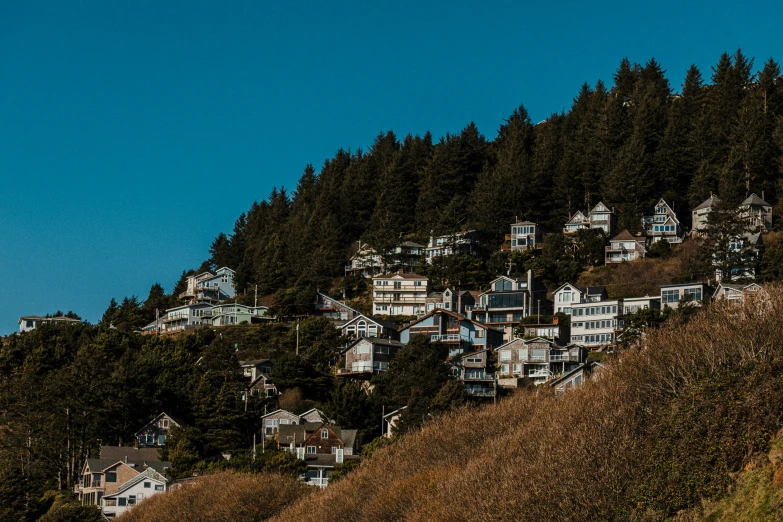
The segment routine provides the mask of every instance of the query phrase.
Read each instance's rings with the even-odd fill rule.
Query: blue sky
[[[208,256],[209,243],[220,231],[230,231],[237,216],[280,184],[292,189],[307,162],[318,167],[339,148],[366,148],[380,130],[394,130],[398,135],[457,132],[472,120],[491,139],[504,118],[523,103],[536,122],[568,107],[583,82],[607,81],[625,55],[640,64],[655,56],[677,90],[690,63],[698,64],[707,79],[721,52],[741,48],[760,65],[770,56],[783,61],[778,23],[783,13],[781,3],[655,2],[646,7],[627,2],[537,2],[534,6],[521,2],[255,2],[60,1],[0,2],[0,269],[5,276],[0,306],[0,335],[15,330],[18,316],[71,309],[95,323],[113,297],[146,296],[152,283],[160,282],[168,292],[184,269],[195,267]]]

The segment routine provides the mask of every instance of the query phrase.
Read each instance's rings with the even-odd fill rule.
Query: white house
[[[646,297],[626,298],[623,299],[623,315],[633,314],[641,310],[652,309],[661,309],[661,300],[659,296],[644,296]]]
[[[633,261],[637,259],[644,258],[646,253],[646,245],[645,238],[641,237],[635,237],[627,230],[625,230],[611,239],[609,246],[605,247],[605,264],[616,263],[620,263],[626,261]]]
[[[554,305],[554,312],[557,313],[571,314],[571,308],[573,304],[588,302],[598,302],[609,299],[604,286],[585,287],[577,286],[566,282],[553,293]]]
[[[477,243],[475,230],[469,230],[436,237],[432,235],[425,250],[428,263],[432,263],[433,258],[451,255],[457,253],[472,253],[475,244]]]
[[[614,343],[616,330],[622,329],[622,323],[624,300],[619,299],[592,303],[581,303],[572,305],[571,339],[573,343],[581,344],[587,347],[597,347]]]
[[[44,323],[63,325],[61,324],[75,325],[82,322],[78,319],[62,316],[54,317],[26,316],[22,316],[18,321],[20,333],[28,332],[33,330]]]
[[[401,269],[398,273],[391,275],[385,275],[373,277],[373,309],[375,315],[423,315],[426,310],[426,300],[429,290],[429,281],[427,277],[415,274],[405,273]]]
[[[661,294],[660,301],[662,308],[678,308],[680,301],[684,296],[689,295],[693,303],[701,305],[703,301],[708,300],[713,293],[713,289],[705,283],[701,282],[664,285],[660,287]]]
[[[165,310],[165,315],[160,319],[165,333],[180,331],[191,330],[206,325],[210,325],[213,314],[213,305],[208,302],[199,301]]]
[[[664,240],[670,243],[682,243],[680,223],[675,212],[662,197],[653,208],[642,216],[642,225],[646,235],[650,238],[651,243]]]
[[[595,230],[602,230],[605,234],[609,235],[613,233],[615,229],[615,215],[614,210],[606,206],[603,202],[599,202],[586,215],[580,211],[577,211],[564,226],[564,234],[573,234],[580,230],[594,229]]]
[[[167,479],[161,474],[150,467],[129,480],[120,486],[117,492],[103,496],[101,500],[101,509],[103,514],[108,518],[114,518],[133,508],[134,506],[155,495],[166,491]]]

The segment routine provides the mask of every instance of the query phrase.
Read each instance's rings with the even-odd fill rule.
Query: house
[[[252,382],[262,375],[267,375],[271,374],[275,364],[269,359],[258,359],[260,360],[239,361],[239,364],[245,378]]]
[[[511,225],[511,233],[509,237],[511,251],[525,251],[529,249],[533,249],[540,248],[542,237],[541,229],[538,224],[528,221],[522,221]]]
[[[763,195],[760,197],[753,193],[741,203],[739,209],[741,218],[746,221],[749,232],[766,232],[772,229],[772,206],[763,199]]]
[[[116,513],[118,508],[130,508],[156,492],[165,491],[165,482],[162,489],[156,489],[153,484],[161,486],[160,477],[171,464],[167,461],[160,461],[157,447],[142,448],[111,446],[100,446],[100,457],[96,459],[90,458],[85,460],[80,474],[81,478],[74,490],[78,495],[82,505],[94,505],[103,508],[103,498],[107,496],[116,500],[115,505],[107,505],[108,510],[104,514],[108,517]],[[117,499],[115,494],[120,492],[121,487],[148,469],[152,470],[146,475],[145,480],[150,480],[150,487],[146,488],[142,483],[142,496],[132,493],[133,497],[121,495],[124,500]],[[146,477],[155,477],[154,481]]]
[[[38,327],[44,323],[58,325],[72,325],[81,324],[82,321],[78,319],[62,316],[52,317],[28,316],[21,316],[18,322],[20,333],[31,331]]]
[[[406,271],[415,271],[420,264],[421,259],[425,251],[426,246],[410,241],[404,241],[394,248],[392,259],[392,264],[386,268],[398,269],[402,268]]]
[[[101,502],[101,511],[106,518],[114,518],[133,508],[136,505],[156,494],[165,492],[168,480],[160,473],[152,468],[148,468],[143,471],[124,483],[113,493],[108,493],[103,496]]]
[[[571,334],[571,341],[585,346],[589,348],[597,348],[602,346],[615,344],[616,334],[623,326],[624,299],[602,301],[595,303],[581,303],[572,305]]]
[[[644,258],[646,253],[646,243],[645,238],[632,236],[628,230],[625,230],[610,240],[610,245],[605,247],[605,264],[616,263],[620,263],[626,261],[633,261],[637,259]]]
[[[524,340],[516,338],[495,349],[498,359],[498,374],[504,378],[498,382],[502,386],[516,386],[517,379],[527,379],[534,384],[538,385],[548,381],[556,375],[569,371],[586,360],[587,356],[587,351],[584,346],[576,345],[561,346],[548,339],[538,338]]]
[[[743,303],[746,297],[758,295],[757,294],[763,288],[756,283],[744,284],[739,284],[719,283],[712,296],[714,300],[718,301],[725,300],[734,304],[739,304]]]
[[[356,310],[344,303],[330,297],[318,291],[316,295],[315,315],[319,317],[325,317],[331,319],[343,321],[349,321],[361,314]]]
[[[644,309],[654,309],[661,310],[661,298],[658,296],[650,297],[652,296],[644,296],[646,297],[624,298],[623,301],[623,315],[630,315]]]
[[[265,438],[276,438],[280,427],[288,425],[298,425],[307,422],[313,422],[318,423],[322,422],[326,419],[319,410],[315,409],[308,410],[307,412],[298,415],[286,410],[280,409],[268,413],[261,417]]]
[[[599,202],[586,215],[578,210],[569,220],[564,227],[564,234],[573,234],[580,230],[586,230],[590,229],[597,230],[602,230],[606,235],[610,235],[614,233],[615,229],[616,218],[614,210],[606,206],[603,202]]]
[[[337,326],[343,336],[353,339],[357,339],[365,337],[374,337],[399,340],[399,334],[397,325],[388,321],[373,317],[360,314],[345,323]]]
[[[400,408],[384,415],[383,416],[383,422],[385,423],[383,426],[383,436],[387,438],[391,438],[393,436],[397,426],[399,423],[402,412],[408,406],[404,406]]]
[[[708,284],[701,282],[686,283],[665,285],[660,286],[660,304],[662,308],[679,308],[680,300],[687,295],[688,295],[694,304],[700,305],[713,294],[713,290]]]
[[[470,319],[460,314],[442,309],[437,309],[403,327],[400,331],[400,341],[404,344],[410,342],[411,337],[417,335],[425,335],[433,342],[441,342],[448,346],[449,356],[485,349],[491,349],[501,344],[503,339],[503,331]]]
[[[296,425],[281,426],[278,443],[281,448],[294,453],[308,465],[303,479],[305,483],[322,488],[328,486],[328,481],[336,465],[352,459],[358,459],[358,430],[343,429],[338,426],[321,422]]]
[[[383,273],[383,260],[376,250],[371,247],[366,243],[360,241],[356,252],[350,257],[350,265],[345,267],[346,275],[359,275],[368,278]]]
[[[195,329],[207,325],[211,325],[213,305],[208,302],[201,301],[197,301],[192,303],[165,310],[165,315],[160,319],[165,333],[170,333]]]
[[[550,386],[555,389],[556,393],[562,393],[573,390],[579,387],[588,380],[600,378],[600,375],[606,370],[606,366],[596,361],[591,361],[580,364],[570,371],[550,381]]]
[[[279,394],[276,386],[271,382],[269,374],[260,374],[257,378],[251,381],[248,387],[245,397],[252,396],[273,397]]]
[[[664,240],[670,243],[682,243],[680,223],[674,211],[662,197],[653,208],[643,214],[642,219],[642,226],[645,234],[650,240],[651,244],[661,240]]]
[[[476,230],[468,230],[436,237],[431,235],[427,246],[425,250],[427,262],[432,263],[433,258],[457,254],[469,254],[475,252],[475,247],[478,243]]]
[[[532,270],[528,270],[526,274],[514,277],[502,276],[490,282],[489,290],[481,294],[476,304],[467,308],[469,318],[474,321],[502,329],[506,340],[513,338],[515,329],[523,317],[542,314],[547,315],[552,313],[552,302],[546,299],[547,288],[533,275]]]
[[[710,213],[715,206],[720,202],[719,198],[712,193],[709,198],[692,210],[692,231],[695,233],[702,233],[707,227]]]
[[[723,274],[722,268],[716,268],[715,274],[716,282],[729,282],[737,280],[750,280],[755,279],[756,273],[756,268],[765,250],[765,246],[763,241],[761,232],[754,232],[746,231],[740,236],[731,239],[728,246],[728,251],[722,260],[718,254],[713,254],[713,266],[720,267],[723,262],[727,262],[731,267],[730,274]]]
[[[179,427],[185,425],[182,421],[172,416],[162,412],[135,433],[135,437],[137,441],[137,447],[142,448],[154,447],[152,448],[165,447],[165,441],[171,428],[175,426]]]
[[[362,374],[372,374],[388,370],[389,363],[402,345],[401,341],[374,337],[364,337],[356,340],[341,351],[344,362],[337,375]]]
[[[345,267],[346,275],[360,275],[368,278],[384,273],[401,269],[405,272],[412,272],[419,266],[421,258],[424,253],[425,246],[408,240],[401,242],[385,255],[381,255],[366,243],[360,243],[357,251],[350,259],[351,264]]]
[[[221,267],[214,272],[216,273],[207,272],[194,276],[187,277],[187,289],[178,296],[182,299],[187,299],[189,303],[199,302],[203,301],[210,302],[217,302],[235,297],[234,279],[235,273],[231,268],[225,267]]]
[[[249,306],[237,303],[225,303],[213,306],[212,311],[212,315],[210,321],[212,326],[227,326],[245,323],[247,324],[254,323],[262,323],[268,310],[267,306]]]
[[[591,302],[598,302],[608,299],[608,295],[604,286],[582,287],[569,283],[565,283],[553,292],[554,308],[554,312],[557,313],[571,314],[571,306],[576,303]]]
[[[475,304],[477,293],[465,290],[452,289],[448,288],[442,292],[431,292],[426,299],[426,312],[428,313],[436,309],[441,308],[463,314],[465,314],[467,308]]]
[[[489,351],[485,349],[478,351],[460,355],[450,361],[449,364],[452,375],[463,383],[467,394],[472,397],[496,397],[495,377],[489,362]]]
[[[401,270],[394,274],[373,277],[373,308],[375,315],[405,315],[414,316],[425,314],[426,300],[429,290],[429,281],[427,277],[415,274],[405,273]]]
[[[567,345],[570,341],[570,325],[560,324],[557,318],[554,318],[553,324],[533,324],[519,325],[522,332],[523,338],[528,339],[539,337],[551,340],[560,345]]]

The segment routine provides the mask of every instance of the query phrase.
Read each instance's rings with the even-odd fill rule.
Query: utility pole
[[[382,437],[385,433],[384,430],[385,408],[385,405],[382,405],[382,409],[381,426],[381,433]]]
[[[298,357],[299,353],[299,319],[297,316],[296,331],[296,354]]]
[[[256,283],[255,288],[255,292],[254,307],[257,307],[257,292],[258,288]]]
[[[159,310],[160,309],[156,308],[156,336],[159,336],[160,332],[160,325],[159,314]]]

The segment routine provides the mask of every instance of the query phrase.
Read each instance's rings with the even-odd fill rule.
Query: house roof
[[[322,467],[331,468],[336,465],[336,454],[305,454],[305,461],[309,467]],[[359,455],[344,455],[344,461],[353,460],[357,460],[361,458]]]
[[[346,304],[325,294],[318,292],[317,291],[317,295],[334,302],[345,308],[354,312],[358,314],[359,312]]]
[[[715,195],[711,194],[709,198],[703,202],[693,209],[695,211],[701,210],[703,209],[710,208],[719,202],[719,198]]]
[[[184,425],[184,422],[180,419],[174,416],[168,414],[164,412],[162,412],[150,421],[146,423],[146,424],[134,434],[137,435],[149,426],[157,421],[164,416],[168,417],[175,425],[180,426]]]
[[[260,419],[261,419],[281,413],[281,412],[286,413],[294,417],[299,417],[299,416],[287,410],[285,410],[280,408],[272,412],[266,414],[260,417]]]
[[[605,366],[597,361],[591,361],[589,362],[582,363],[568,372],[554,379],[548,383],[550,386],[555,387],[560,383],[565,380],[569,378],[579,372],[589,368],[605,368]]]
[[[117,464],[120,464],[124,461],[113,459],[97,459],[87,458],[86,463],[89,468],[92,472],[100,472],[105,470]]]
[[[120,446],[100,446],[100,460],[108,459],[116,461],[120,461],[139,462],[160,462],[157,448],[140,448]]]
[[[689,283],[670,284],[666,285],[660,285],[660,288],[681,287],[686,286],[698,286],[696,285],[708,286],[707,283],[701,282],[691,282]]]
[[[390,418],[396,415],[400,414],[401,411],[407,409],[408,406],[406,405],[391,412],[387,413],[382,417],[385,419]]]
[[[363,314],[360,314],[349,321],[339,326],[342,329],[353,323],[363,319],[371,322],[383,327],[387,329],[396,330],[398,329],[397,325],[391,322],[371,316],[367,316]]]
[[[597,212],[608,212],[613,213],[614,211],[607,206],[601,201],[599,201],[590,211],[590,213]]]
[[[260,365],[266,362],[271,362],[271,359],[266,358],[268,359],[264,359],[245,361],[239,361],[239,365],[242,367],[252,367]]]
[[[358,433],[358,430],[354,429],[343,429],[339,435],[344,444],[345,447],[354,447]]]
[[[579,210],[577,210],[569,219],[567,223],[580,223],[586,221],[586,216]]]
[[[374,346],[378,345],[382,345],[399,348],[404,345],[399,341],[384,338],[372,337],[362,337],[357,339],[341,350],[341,353],[345,353],[352,348],[357,344],[363,341],[368,341]]]
[[[536,223],[529,221],[523,221],[521,222],[513,223],[512,226],[525,225],[537,225]]]
[[[428,278],[425,276],[420,275],[411,273],[401,273],[397,272],[399,273],[375,276],[371,279],[390,279],[394,278],[411,279],[427,280]]]
[[[62,316],[51,317],[29,316],[24,316],[19,318],[18,325],[24,320],[56,321],[69,322],[80,323],[81,320],[73,318]]]
[[[425,245],[422,245],[414,242],[408,241],[403,241],[400,245],[400,246],[413,247],[421,248],[425,248]]]
[[[43,317],[37,316],[23,316],[19,318],[18,324],[19,324],[24,320],[43,320]]]
[[[627,229],[625,229],[616,236],[609,241],[626,241],[631,240],[635,241],[639,239],[638,238],[633,236]]]
[[[743,201],[741,205],[745,206],[745,205],[768,206],[772,206],[757,195],[757,194],[753,193],[747,198]]]
[[[496,330],[477,321],[474,321],[468,318],[464,315],[445,309],[440,308],[434,310],[414,321],[406,325],[400,329],[400,331],[405,330],[416,324],[417,324],[430,317],[436,314],[440,313],[444,313],[448,315],[452,316],[460,320],[468,321],[477,326],[483,329],[488,330]]]

